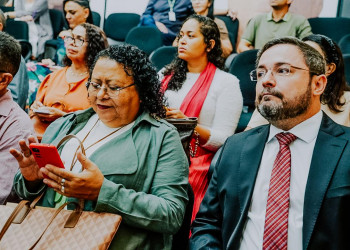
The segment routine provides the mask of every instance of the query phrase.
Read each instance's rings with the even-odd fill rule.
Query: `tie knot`
[[[276,137],[279,142],[280,145],[288,145],[292,142],[297,139],[297,135],[296,137],[294,134],[287,132],[289,133],[282,133],[276,134]]]

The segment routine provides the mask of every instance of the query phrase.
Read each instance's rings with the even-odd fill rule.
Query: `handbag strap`
[[[48,227],[60,211],[69,203],[76,203],[78,208],[73,211],[66,224],[65,227],[74,227],[76,224],[84,207],[84,201],[85,200],[81,199],[78,204],[75,202],[67,202],[60,206],[53,217],[50,221]],[[11,214],[4,225],[0,232],[0,241],[10,226],[22,210],[29,202],[28,200],[22,200],[16,207]],[[44,196],[45,190],[30,203],[29,207],[25,213],[23,213],[22,217],[17,219],[19,225],[22,222],[30,211],[30,210],[34,209],[39,200]],[[85,156],[85,150],[83,145],[79,138],[74,135],[70,134],[61,139],[57,146],[58,149],[65,141],[73,138],[78,140],[82,152]],[[40,240],[42,236],[45,232],[47,228],[46,228],[36,243]]]
[[[24,206],[30,202],[27,200],[22,200],[16,207],[13,211],[12,213],[4,225],[0,233],[0,242],[6,232],[10,226],[12,222]]]
[[[72,213],[76,213],[76,211],[80,212],[79,216],[79,218],[82,210],[82,207],[77,202],[71,201],[70,202],[66,202],[63,204],[58,208],[57,209],[54,214],[51,218],[48,224],[45,228],[41,234],[31,247],[28,249],[31,250],[35,248],[35,247],[39,242],[49,227],[52,223],[53,221],[57,216],[64,208],[66,206],[69,204],[73,203],[76,204],[77,207],[76,208]]]
[[[58,149],[65,141],[66,141],[70,139],[74,139],[73,138],[77,140],[79,142],[81,150],[83,155],[85,155],[85,149],[81,141],[76,135],[70,134],[68,135],[67,135],[61,139],[57,146]]]
[[[22,210],[29,202],[28,200],[22,200],[15,208],[9,217],[1,230],[0,235],[0,242],[1,240],[8,229]],[[39,196],[35,198],[28,208],[26,212],[20,217],[22,218],[17,218],[17,224],[20,224],[24,219],[30,211],[30,210],[34,208],[38,201],[43,197],[44,193],[43,191]]]

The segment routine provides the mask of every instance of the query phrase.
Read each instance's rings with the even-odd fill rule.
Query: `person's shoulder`
[[[290,13],[289,11],[289,13],[291,17],[294,21],[303,22],[307,21],[307,18],[302,15],[294,13]]]
[[[53,76],[60,75],[60,74],[64,74],[68,68],[67,66],[65,67],[63,67],[54,71],[51,73],[49,73]]]
[[[325,113],[324,112],[320,130],[321,130],[327,133],[332,134],[340,138],[343,138],[347,140],[350,140],[350,127],[349,127],[339,124],[336,122]]]
[[[257,22],[261,22],[262,20],[266,20],[269,13],[262,13],[260,14],[259,14],[251,18],[249,22],[253,22],[251,21]]]
[[[226,27],[226,25],[224,21],[219,18],[215,17],[214,20],[214,21],[217,25],[219,29],[220,30]]]
[[[14,121],[8,126],[12,126],[13,129],[18,130],[16,131],[20,133],[23,131],[34,131],[32,122],[29,117],[29,116],[16,102],[12,100],[9,106],[9,107],[11,110],[9,114],[10,117],[9,117],[11,121]]]
[[[266,125],[263,125],[250,129],[249,130],[238,133],[235,134],[231,136],[227,139],[229,143],[233,143],[242,142],[246,140],[246,138],[247,138],[253,135],[261,133],[266,132],[267,129],[269,129],[269,124],[264,124]]]
[[[218,80],[221,86],[225,85],[227,86],[238,85],[239,83],[239,79],[234,75],[218,68],[217,69],[215,75],[216,80]]]

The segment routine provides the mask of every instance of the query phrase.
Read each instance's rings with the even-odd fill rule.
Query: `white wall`
[[[323,7],[323,8],[320,14],[320,17],[336,17],[338,4],[338,0],[324,0]]]
[[[149,0],[90,0],[90,6],[92,10],[97,12],[101,14],[101,19],[103,19],[103,17],[105,1],[107,1],[106,14],[106,19],[110,13],[136,13],[141,15],[144,11],[147,5],[148,1]]]

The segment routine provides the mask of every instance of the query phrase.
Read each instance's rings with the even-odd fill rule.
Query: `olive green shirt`
[[[107,142],[96,150],[89,159],[98,166],[105,178],[101,188],[97,201],[86,201],[84,209],[90,211],[115,213],[122,216],[122,223],[109,249],[171,249],[172,236],[181,227],[188,198],[187,194],[188,178],[188,161],[181,144],[179,136],[175,128],[163,120],[156,120],[145,111],[136,120],[132,128],[121,135]],[[42,142],[56,145],[66,134],[75,134],[81,130],[95,111],[91,109],[75,112],[58,119],[49,126],[44,135]],[[15,176],[14,185],[17,194],[21,197],[32,201],[45,187],[44,183],[35,190],[29,193],[22,175],[19,171]],[[54,207],[55,190],[47,187],[46,192],[39,205],[49,207]],[[77,200],[68,197],[68,201]]]
[[[286,13],[282,19],[277,22],[273,21],[272,12],[269,13],[261,14],[254,18],[249,21],[247,26],[243,34],[242,38],[254,46],[255,49],[261,49],[264,45],[264,44],[273,39],[288,36],[292,36],[301,39],[311,34],[311,27],[307,19],[300,15],[290,13]]]

